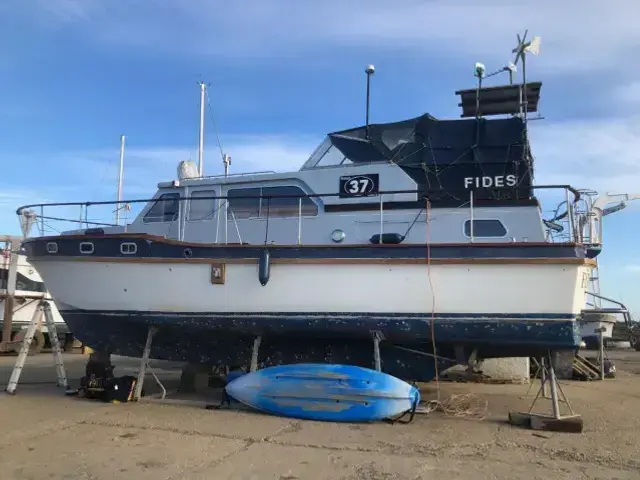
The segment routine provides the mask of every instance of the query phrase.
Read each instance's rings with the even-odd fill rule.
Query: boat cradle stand
[[[582,417],[574,412],[556,377],[555,370],[555,361],[558,354],[550,352],[547,356],[540,359],[538,370],[541,379],[540,386],[528,412],[509,412],[509,424],[530,428],[534,430],[541,430],[574,433],[582,433],[583,429]],[[532,412],[540,397],[551,400],[552,415],[537,413]],[[569,414],[561,414],[560,403],[566,404]],[[550,398],[547,394],[547,386],[549,387]]]
[[[149,360],[153,338],[158,328],[153,326],[148,329],[146,342],[141,359],[136,382],[131,401],[139,401],[143,399],[142,393],[146,372],[149,371],[162,391],[160,394],[149,395],[144,397],[145,401],[161,403],[183,404],[192,405],[201,405],[208,409],[213,408],[219,408],[219,406],[213,407],[208,403],[189,400],[170,399],[166,398],[168,392],[160,380],[149,365]],[[375,370],[382,371],[381,365],[380,342],[385,339],[381,331],[372,331],[374,366]],[[249,370],[251,372],[258,370],[259,351],[262,341],[262,336],[256,336],[253,343],[251,359]]]
[[[145,344],[138,371],[137,381],[130,401],[138,401],[142,400],[150,402],[201,406],[207,408],[211,407],[209,403],[199,401],[180,399],[172,399],[166,398],[169,393],[153,370],[149,363],[150,356],[153,339],[159,328],[152,326],[149,327]],[[143,399],[143,386],[147,371],[152,375],[157,385],[162,389],[159,394],[146,395]],[[254,340],[251,359],[250,370],[252,372],[258,370],[258,353],[262,338],[261,336],[257,336]]]

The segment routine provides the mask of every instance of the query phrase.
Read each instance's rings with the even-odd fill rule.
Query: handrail
[[[246,176],[268,174],[273,174],[277,172],[270,170],[265,170],[263,171],[244,172],[238,173],[233,173],[213,175],[188,178],[184,178],[183,180],[193,180],[208,179],[212,179],[226,177],[232,177]]]
[[[634,322],[632,318],[628,308],[623,303],[604,296],[596,293],[587,291],[587,294],[599,299],[604,300],[610,302],[619,306],[619,309],[603,308],[595,308],[595,311],[606,313],[622,313],[625,325],[627,327],[631,342],[635,343],[636,339],[633,330],[634,326]]]
[[[192,200],[191,198],[179,196],[178,198],[167,199],[153,198],[122,200],[71,202],[65,202],[43,203],[23,205],[16,210],[16,215],[21,215],[24,210],[37,207],[70,206],[78,206],[85,207],[101,205],[106,205],[142,203],[155,202]],[[471,192],[479,192],[490,190],[489,188],[473,188],[475,189],[435,190],[402,190],[380,191],[377,195],[411,194],[413,193],[421,195],[421,198],[428,199],[430,195],[463,193],[468,194]],[[342,194],[333,192],[321,194],[314,193],[310,194],[306,193],[301,195],[260,195],[234,196],[233,199],[264,198],[268,199],[275,198],[307,198],[338,197]],[[542,189],[564,189],[570,192],[574,195],[574,203],[580,200],[581,197],[580,192],[569,185],[542,185],[538,186],[526,187],[531,190]],[[229,196],[206,196],[198,197],[197,200],[216,199],[229,199]],[[349,197],[352,198],[364,198],[362,197]],[[373,198],[376,195],[368,195]],[[517,190],[517,186],[512,189]]]
[[[623,310],[628,311],[628,309],[623,303],[604,296],[600,294],[595,294],[597,293],[587,291],[587,294],[593,296],[602,300],[608,301],[617,305]]]
[[[439,189],[425,190],[397,190],[379,191],[374,194],[346,197],[350,200],[372,197],[365,205],[379,204],[380,225],[378,234],[380,243],[383,242],[385,227],[385,209],[390,195],[410,194],[416,197],[403,200],[408,209],[419,208],[422,199],[428,207],[429,202],[435,208],[440,200],[446,204],[453,202],[451,206],[459,208],[469,206],[471,219],[469,241],[473,243],[475,239],[474,218],[474,209],[494,202],[507,201],[529,201],[537,199],[532,192],[536,190],[562,189],[566,197],[564,201],[568,207],[568,216],[576,215],[577,209],[573,208],[580,200],[580,192],[569,185],[539,185],[527,187],[528,195],[518,195],[521,190],[517,187],[510,187],[501,190],[514,194],[507,198],[497,199],[485,194],[494,192],[491,188],[474,188],[450,190]],[[159,202],[175,202],[178,206],[177,218],[178,224],[177,239],[182,240],[185,233],[185,222],[190,203],[185,207],[183,202],[195,200],[186,186],[181,192],[174,189],[157,192],[154,197],[148,198],[125,200],[43,203],[20,206],[16,211],[19,216],[33,208],[39,208],[40,212],[38,216],[41,234],[44,234],[44,226],[45,220],[79,223],[81,228],[107,227],[120,227],[120,225],[101,221],[89,221],[88,216],[89,206],[126,205],[130,210],[131,204],[155,204]],[[267,203],[267,222],[269,221],[268,207],[273,199],[286,198],[298,200],[298,244],[302,243],[302,199],[329,197],[329,198],[342,197],[342,193],[308,193],[304,192],[293,194],[240,195],[230,196],[228,191],[223,195],[198,196],[197,200],[217,200],[219,210],[224,203],[225,219],[230,211],[239,240],[241,236],[233,210],[229,208],[231,199],[264,199]],[[80,218],[76,220],[45,215],[45,207],[66,207],[70,208],[80,206]],[[569,238],[563,241],[572,242],[583,237],[574,226],[580,224],[579,220],[574,224],[569,220]],[[225,243],[228,236],[228,222],[223,223]],[[220,222],[216,221],[216,243],[219,239]],[[163,193],[170,194],[170,198],[161,198]],[[575,197],[571,204],[570,192]],[[129,226],[124,225],[125,233]]]

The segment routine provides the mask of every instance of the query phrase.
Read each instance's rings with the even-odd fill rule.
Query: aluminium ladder
[[[29,350],[34,337],[39,320],[44,316],[55,362],[57,377],[57,385],[68,391],[68,383],[58,336],[49,301],[44,300],[40,301],[33,315],[22,343],[22,346],[9,380],[6,390],[7,394],[14,394],[18,384],[20,376],[24,367]]]

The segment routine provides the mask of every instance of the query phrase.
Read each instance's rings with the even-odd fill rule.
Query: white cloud
[[[183,55],[214,55],[234,58],[277,57],[285,55],[306,55],[311,62],[319,47],[337,56],[340,47],[361,47],[440,55],[461,54],[482,60],[503,63],[512,57],[510,50],[515,44],[515,34],[529,28],[531,33],[542,37],[542,55],[535,60],[537,69],[594,71],[625,63],[640,44],[640,32],[635,22],[640,14],[640,2],[625,2],[624,9],[617,3],[597,0],[584,0],[579,3],[542,0],[535,3],[500,0],[449,0],[445,1],[403,0],[296,1],[290,0],[248,0],[241,2],[167,2],[144,0],[113,1],[107,6],[98,0],[33,0],[14,8],[29,20],[36,18],[40,27],[74,29],[101,44],[143,48],[145,52],[171,52]]]
[[[54,172],[40,169],[20,177],[13,185],[2,188],[0,195],[0,233],[19,234],[19,223],[14,212],[19,206],[29,204],[67,202],[112,201],[116,199],[116,187],[119,159],[119,150],[117,146],[111,149],[60,152],[47,155],[47,164],[56,165]],[[231,173],[240,173],[269,170],[280,171],[297,171],[322,138],[302,136],[291,137],[270,135],[223,135],[221,139],[225,150],[232,158]],[[123,199],[128,200],[149,198],[155,193],[158,182],[170,181],[177,177],[177,165],[182,160],[197,160],[197,149],[186,147],[158,146],[146,148],[126,148],[123,187]],[[217,175],[224,171],[218,147],[211,146],[204,149],[204,175]],[[67,207],[46,207],[45,216],[74,219],[79,218],[80,206]],[[113,217],[113,205],[89,207],[89,220],[111,221]],[[75,228],[73,224],[47,221],[47,226],[60,230]],[[11,158],[15,165],[27,159]],[[145,204],[137,204],[128,218],[139,208]],[[43,185],[42,189],[34,189],[32,185]]]
[[[589,188],[601,192],[640,192],[640,116],[625,118],[613,118],[559,122],[532,122],[530,132],[533,152],[536,158],[536,183],[554,184],[559,183],[570,183],[577,188]]]
[[[271,135],[222,135],[223,150],[232,157],[231,171],[239,173],[268,170],[281,171],[298,170],[322,138],[303,136],[290,137]],[[158,182],[176,178],[176,169],[181,160],[197,161],[197,148],[162,146],[143,148],[125,148],[124,189],[125,197],[153,194]],[[93,190],[93,194],[115,194],[119,156],[118,148],[112,149],[63,152],[53,156],[52,161],[66,164],[70,169],[69,174],[78,181],[87,179],[87,172],[95,172],[92,181],[98,188]],[[204,170],[205,175],[216,175],[223,172],[220,150],[217,146],[207,146],[203,154]]]
[[[44,203],[52,200],[41,194],[43,193],[28,186],[16,186],[2,185],[0,196],[0,235],[20,235],[20,223],[15,210],[21,205],[36,203]]]
[[[613,94],[612,99],[617,102],[622,106],[627,105],[635,108],[640,102],[640,81],[636,81],[629,84],[621,85],[617,87],[613,90]]]

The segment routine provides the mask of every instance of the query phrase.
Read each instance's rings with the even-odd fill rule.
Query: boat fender
[[[260,253],[259,264],[258,278],[261,285],[264,286],[267,284],[270,278],[270,255],[269,250],[265,249]]]
[[[404,236],[399,233],[385,233],[381,234],[374,234],[370,239],[370,243],[375,244],[400,244],[405,240],[405,236]]]

